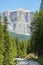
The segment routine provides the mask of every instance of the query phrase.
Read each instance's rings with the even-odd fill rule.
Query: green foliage
[[[12,47],[12,52],[11,53],[13,57],[13,58],[17,56],[17,48],[15,38],[12,38],[12,42],[11,47],[12,45],[11,49]]]
[[[25,41],[19,41],[17,37],[15,38],[17,50],[17,57],[25,57],[27,54],[27,42]]]
[[[27,54],[31,53],[31,49],[32,51],[30,41],[28,39],[27,44]]]
[[[1,21],[1,15],[0,17],[0,65],[4,64],[3,63],[3,58],[4,46],[4,38],[3,27]]]
[[[32,50],[39,53],[39,55],[43,54],[43,11],[41,11],[37,14],[34,14],[38,16],[35,17],[34,15],[34,19],[32,23],[31,24],[31,45],[33,49]]]
[[[26,41],[22,41],[19,45],[20,46],[19,49],[19,56],[21,57],[25,57],[27,54],[27,45]]]
[[[4,19],[4,25],[2,25],[1,20],[1,16],[0,18],[0,65],[12,65],[10,64],[14,65],[15,63],[14,62],[14,58],[18,57],[22,57],[22,58],[26,56],[27,54],[27,48],[28,42],[26,41],[20,41],[22,40],[19,41],[17,37],[15,38],[10,36],[10,34],[7,28],[8,24],[9,26],[6,16]]]
[[[5,20],[4,18],[5,21],[4,25],[5,23],[4,28],[4,48],[5,50],[3,54],[4,58],[3,65],[10,65],[10,61],[11,59],[10,55],[11,49],[11,41],[9,33],[7,29],[7,18],[5,16]]]
[[[4,52],[4,44],[3,41],[4,43],[4,38],[3,27],[1,21],[1,15],[0,17],[0,53]]]
[[[7,24],[9,24],[7,17],[5,15],[4,19],[4,23],[7,27]]]
[[[34,51],[34,46],[35,48],[34,44],[35,44],[36,37],[37,33],[36,35],[37,31],[36,32],[37,28],[36,28],[38,24],[38,20],[37,19],[39,15],[40,14],[36,11],[35,15],[34,13],[34,18],[32,22],[31,23],[31,30],[30,28],[31,32],[31,41],[30,41],[32,52]]]
[[[27,54],[27,42],[26,41],[22,41],[21,46],[21,48],[23,56],[24,58]]]
[[[8,32],[7,30],[4,36],[4,42],[5,50],[3,54],[4,56],[4,63],[3,61],[4,65],[10,65],[10,61],[11,59],[10,55],[11,49],[11,40]]]
[[[4,58],[2,54],[0,54],[0,65],[3,65],[3,58]]]
[[[43,12],[43,0],[41,0],[41,1],[40,12],[42,10]]]
[[[42,55],[36,60],[39,60],[37,61],[43,65],[43,55]]]

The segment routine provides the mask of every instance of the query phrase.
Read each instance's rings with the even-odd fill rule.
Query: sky
[[[37,9],[38,11],[40,6],[41,0],[0,0],[0,12],[11,10],[15,10],[21,8],[33,11],[34,13]]]

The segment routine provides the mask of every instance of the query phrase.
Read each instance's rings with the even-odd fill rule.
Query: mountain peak
[[[30,12],[32,11],[24,9],[22,8],[16,9],[18,11]]]

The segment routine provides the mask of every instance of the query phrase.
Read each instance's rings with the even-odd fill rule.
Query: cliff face
[[[16,9],[18,10],[11,11],[7,11],[2,13],[2,21],[6,15],[8,20],[10,24],[9,26],[8,24],[8,28],[9,30],[14,32],[18,34],[22,34],[29,35],[30,33],[30,24],[33,19],[33,12],[27,10],[21,9]]]

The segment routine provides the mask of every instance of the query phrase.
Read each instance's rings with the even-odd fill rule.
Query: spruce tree
[[[11,53],[10,55],[11,51],[11,40],[10,35],[7,29],[8,21],[6,16],[4,19],[4,25],[5,23],[4,28],[4,46],[5,50],[3,54],[4,56],[4,58],[3,65],[10,65],[11,61],[10,63],[11,59],[11,55],[10,57]]]
[[[43,10],[43,0],[41,0],[40,10]]]
[[[22,57],[26,57],[27,53],[27,42],[26,41],[22,41],[21,47],[22,45],[21,49],[22,53],[21,52],[22,56]]]
[[[38,12],[40,13],[35,14],[33,22],[31,24],[31,45],[33,46],[30,46],[34,49],[32,49],[33,51],[34,53],[34,51],[38,53],[39,55],[43,54],[43,11]]]
[[[17,37],[15,37],[15,39],[17,50],[17,57],[19,57],[19,53],[20,53],[19,49],[20,49],[19,41]]]
[[[3,65],[3,59],[4,47],[4,37],[3,26],[1,20],[1,15],[0,18],[0,65]]]
[[[15,57],[17,56],[17,48],[15,38],[13,38],[12,41],[12,50],[13,54],[12,52],[14,58]]]

